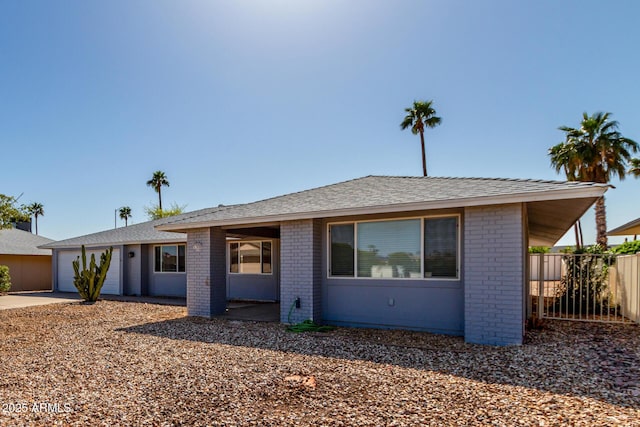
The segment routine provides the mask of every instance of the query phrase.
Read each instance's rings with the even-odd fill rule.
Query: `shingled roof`
[[[219,226],[243,223],[247,224],[283,220],[330,217],[426,209],[435,209],[548,200],[600,197],[609,186],[603,184],[536,180],[480,178],[403,177],[389,176],[368,176],[361,178],[245,204],[205,209],[172,217],[157,227],[162,230],[184,230],[201,226]]]
[[[79,247],[83,245],[90,247],[130,244],[167,243],[186,241],[186,235],[181,233],[168,232],[160,231],[154,227],[166,221],[166,218],[127,226],[90,234],[45,244],[39,246],[42,248],[64,248]]]
[[[624,236],[625,235],[636,235],[640,234],[640,217],[627,223],[621,226],[615,228],[607,232],[608,235]]]
[[[43,249],[39,249],[40,246],[54,241],[53,240],[40,236],[31,233],[26,231],[10,228],[12,229],[0,229],[0,255],[51,255],[51,250]]]

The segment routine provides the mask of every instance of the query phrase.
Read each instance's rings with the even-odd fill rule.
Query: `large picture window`
[[[459,249],[458,216],[436,217],[374,221],[368,221],[329,225],[329,275],[333,277],[386,278],[413,279],[430,278],[458,279],[458,253]]]
[[[272,274],[272,245],[271,241],[240,241],[238,242],[233,242],[229,244],[230,261],[229,272],[241,274]]]
[[[186,262],[186,250],[185,245],[163,245],[161,246],[155,246],[154,257],[154,272],[185,272]]]

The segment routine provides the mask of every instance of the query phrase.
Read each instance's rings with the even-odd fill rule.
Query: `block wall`
[[[301,220],[282,222],[280,229],[280,287],[281,323],[297,323],[310,319],[318,323],[321,323],[321,290],[322,268],[321,241],[322,225],[320,220]],[[301,302],[300,308],[291,308],[296,298],[300,298]],[[290,309],[292,314],[289,320]]]
[[[522,343],[524,322],[523,304],[524,300],[524,281],[526,241],[523,208],[522,204],[501,205],[466,208],[464,216],[465,231],[464,240],[464,333],[466,342],[495,345],[518,345]]]

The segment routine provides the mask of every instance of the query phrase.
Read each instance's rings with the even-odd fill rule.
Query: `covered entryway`
[[[78,292],[73,284],[74,276],[74,271],[72,263],[81,255],[81,251],[76,250],[72,251],[59,251],[57,255],[57,264],[56,275],[57,291],[64,292]],[[114,248],[110,265],[101,293],[104,294],[111,294],[116,295],[121,293],[120,272],[120,250]],[[95,254],[97,263],[101,254],[105,250],[92,250],[90,249],[86,251],[87,259],[88,264],[91,254]]]
[[[227,246],[226,250],[227,270],[227,300],[272,301],[280,301],[279,279],[280,275],[280,243],[279,226],[266,227],[236,228],[227,231]]]

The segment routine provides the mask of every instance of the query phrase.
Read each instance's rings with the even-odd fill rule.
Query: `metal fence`
[[[528,310],[539,318],[561,319],[617,323],[634,321],[640,324],[640,276],[639,272],[640,254],[619,256],[608,254],[531,254],[529,269],[529,293]]]

